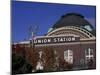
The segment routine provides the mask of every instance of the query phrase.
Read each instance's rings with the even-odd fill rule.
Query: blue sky
[[[89,6],[77,5],[61,4],[48,3],[32,2],[15,1],[12,1],[12,14],[11,12],[12,18],[12,41],[15,42],[22,41],[26,39],[26,40],[29,39],[29,26],[37,26],[35,25],[39,26],[38,33],[37,31],[37,36],[43,35],[46,34],[46,33],[48,30],[50,28],[59,20],[61,16],[67,13],[73,12],[78,13],[79,13],[84,16],[85,16],[85,18],[93,25],[94,29],[96,24],[95,23],[96,15],[94,14],[96,14],[95,10],[96,12],[95,6]]]

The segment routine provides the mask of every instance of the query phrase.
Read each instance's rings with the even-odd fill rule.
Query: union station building
[[[33,71],[34,73],[34,70],[56,71],[69,70],[87,69],[95,69],[96,67],[96,32],[92,25],[85,19],[85,17],[79,14],[75,13],[69,13],[62,16],[61,17],[51,28],[49,28],[48,32],[43,36],[37,36],[32,38],[32,40],[23,42],[19,42],[19,43],[13,45],[16,46],[18,44],[22,46],[25,46],[26,50],[25,49],[26,53],[25,55],[26,57],[34,66]],[[32,52],[30,52],[31,54],[30,58],[28,57],[27,52],[28,51],[32,50],[30,49],[35,49],[32,51],[36,51],[37,54],[32,56]],[[36,63],[31,62],[35,59],[38,59],[34,62]],[[35,65],[33,64],[37,64]]]

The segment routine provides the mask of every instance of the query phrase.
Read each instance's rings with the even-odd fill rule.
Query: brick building
[[[62,16],[60,20],[55,23],[48,31],[46,35],[42,36],[37,36],[33,38],[33,40],[21,43],[21,41],[19,44],[27,48],[26,49],[25,51],[26,53],[25,55],[29,61],[34,65],[34,62],[33,64],[32,60],[36,59],[36,57],[38,57],[36,61],[35,64],[34,69],[35,70],[53,71],[71,70],[84,69],[95,69],[96,67],[96,34],[95,30],[91,24],[81,15],[76,13],[69,13],[67,14]],[[34,52],[35,50],[36,52],[37,53],[36,56],[32,56],[32,52],[34,53]],[[31,56],[27,57],[27,52],[29,52],[30,50]],[[29,59],[31,58],[31,62]],[[33,52],[31,49],[34,50]],[[37,55],[38,53],[38,56]]]

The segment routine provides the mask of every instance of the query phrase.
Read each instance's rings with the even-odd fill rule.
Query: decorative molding
[[[47,36],[52,36],[57,35],[57,33],[60,35],[67,35],[69,30],[70,33],[76,33],[76,36],[78,33],[80,37],[81,35],[81,38],[88,38],[95,37],[95,36],[86,30],[79,27],[73,26],[68,26],[64,27],[58,28],[48,33]],[[65,32],[65,33],[64,34],[64,32]]]
[[[92,44],[97,42],[94,41],[91,41],[87,42],[77,42],[65,43],[61,43],[49,44],[39,44],[35,45],[35,47],[42,46],[55,46],[64,45],[68,46],[66,45],[72,45],[76,44],[74,45],[79,44]]]

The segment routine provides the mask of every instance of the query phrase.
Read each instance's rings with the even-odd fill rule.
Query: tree
[[[73,66],[72,64],[67,62],[64,60],[60,60],[60,69],[63,70],[70,70],[74,67]]]
[[[13,52],[12,57],[12,62],[13,66],[12,64],[13,72],[14,73],[25,73],[30,72],[26,70],[30,70],[25,67],[28,67],[28,64],[30,68],[31,66],[31,71],[30,69],[31,73],[33,69],[35,70],[36,69],[36,65],[38,58],[38,54],[35,49],[35,48],[24,46],[26,45],[22,45],[16,44],[18,45],[12,46],[12,52],[13,50],[12,54]]]
[[[26,49],[26,57],[27,61],[29,61],[33,68],[33,70],[36,70],[37,60],[38,62],[39,56],[37,49],[30,47]]]
[[[25,59],[26,58],[24,58],[21,56],[16,54],[12,54],[12,74],[17,74],[30,73],[32,72],[32,65],[28,63]]]
[[[44,54],[42,58],[44,58],[45,61],[44,66],[45,71],[53,71],[54,69],[55,58],[53,49],[51,48],[49,48],[45,47],[44,52]]]
[[[88,68],[92,68],[93,66],[93,59],[89,59],[87,62],[87,64]]]

